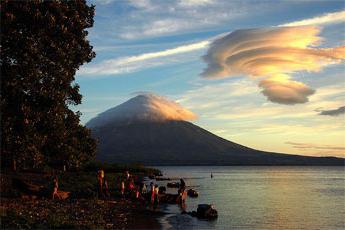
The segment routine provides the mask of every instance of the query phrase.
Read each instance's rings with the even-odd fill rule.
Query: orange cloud
[[[312,95],[315,91],[304,84],[300,82],[292,81],[288,80],[284,81],[278,81],[267,79],[260,82],[259,87],[263,88],[262,93],[271,101],[276,103],[285,104],[289,104],[304,103],[308,101],[308,96]]]
[[[263,89],[262,93],[272,102],[284,104],[291,104],[304,103],[308,101],[308,97],[314,93],[314,90],[300,82],[290,80],[292,74],[298,71],[316,72],[321,70],[324,66],[341,62],[345,57],[345,47],[327,48],[315,48],[321,43],[322,39],[318,34],[320,33],[320,28],[313,26],[303,26],[299,27],[283,27],[256,29],[237,30],[213,42],[210,47],[207,54],[203,57],[208,66],[201,75],[207,78],[222,78],[241,75],[264,78],[259,85]]]
[[[89,121],[86,125],[88,127],[93,127],[102,126],[116,122],[129,122],[137,120],[140,121],[154,121],[177,120],[193,120],[197,118],[196,114],[183,107],[179,104],[164,97],[150,93],[145,93],[132,98],[125,102],[104,112],[99,114],[94,118]]]

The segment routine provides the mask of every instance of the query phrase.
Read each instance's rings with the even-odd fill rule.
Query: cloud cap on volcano
[[[87,123],[86,126],[91,127],[102,126],[114,122],[124,122],[147,121],[156,121],[179,120],[185,120],[187,121],[194,120],[198,117],[194,113],[183,107],[179,104],[164,97],[150,93],[145,93],[134,97],[125,102],[98,115]]]
[[[322,38],[318,35],[321,28],[313,26],[301,26],[299,27],[281,27],[254,29],[237,30],[213,42],[210,47],[207,53],[203,58],[208,65],[201,75],[211,79],[243,75],[251,77],[255,77],[266,78],[260,82],[264,95],[272,102],[284,104],[289,104],[304,103],[308,101],[308,97],[315,92],[303,83],[290,80],[292,74],[298,71],[318,72],[326,65],[338,63],[345,58],[345,47],[325,48],[317,48],[316,46],[320,45]],[[286,98],[287,88],[291,95],[297,95],[291,100],[275,100],[278,98]]]

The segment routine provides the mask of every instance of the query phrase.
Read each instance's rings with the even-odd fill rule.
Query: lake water
[[[178,205],[161,205],[161,209],[168,214],[159,219],[165,229],[345,229],[345,175],[343,167],[268,167],[218,166],[212,167],[208,166],[176,167],[155,167],[162,170],[164,176],[172,178],[184,178],[188,187],[194,188],[200,193],[198,198],[187,198],[186,205],[188,211],[196,210],[198,204],[205,203],[214,204],[219,216],[216,220],[212,221],[199,220],[194,217],[178,214],[182,211]],[[171,193],[176,193],[176,189],[167,189]],[[209,176],[213,172],[213,179]],[[166,184],[166,182],[161,182],[157,184]]]

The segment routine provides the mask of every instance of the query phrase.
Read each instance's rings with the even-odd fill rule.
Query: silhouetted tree
[[[80,112],[75,113],[69,108],[81,103],[82,97],[79,93],[79,86],[74,83],[76,70],[85,62],[89,62],[96,56],[86,38],[88,33],[86,29],[93,26],[94,6],[88,6],[84,0],[65,1],[61,0],[41,0],[17,1],[1,0],[1,7],[1,136],[1,158],[4,166],[16,162],[17,167],[31,167],[36,168],[46,164],[50,165],[65,164],[71,167],[76,167],[95,156],[96,144],[90,135],[90,131],[79,124]]]

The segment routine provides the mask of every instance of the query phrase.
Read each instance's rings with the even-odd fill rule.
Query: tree
[[[80,112],[75,113],[69,108],[81,103],[82,97],[79,93],[79,86],[74,83],[76,70],[84,63],[91,61],[95,56],[91,46],[86,38],[89,33],[85,30],[93,26],[94,6],[88,6],[84,0],[63,1],[59,0],[35,0],[19,1],[1,0],[1,57],[0,61],[1,69],[1,155],[2,165],[8,165],[15,161],[18,167],[31,167],[36,168],[47,164],[53,166],[60,164],[66,164],[72,167],[76,167],[84,162],[94,158],[96,150],[96,142],[91,138],[89,130],[79,124]]]

